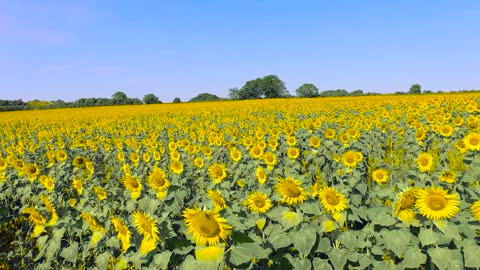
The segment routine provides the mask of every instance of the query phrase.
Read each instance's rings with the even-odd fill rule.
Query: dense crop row
[[[466,267],[480,267],[479,247],[480,213],[480,106],[478,93],[423,96],[385,96],[346,98],[266,100],[193,104],[170,104],[0,113],[0,202],[1,244],[0,257],[2,265],[25,269],[74,268],[125,269],[129,267],[199,269],[232,268],[271,269],[308,269],[421,268],[462,269]]]

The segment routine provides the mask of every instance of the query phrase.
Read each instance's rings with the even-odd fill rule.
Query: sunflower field
[[[453,269],[480,268],[480,93],[455,93],[450,94],[238,101],[105,107],[12,112],[0,112],[0,269],[399,269]]]

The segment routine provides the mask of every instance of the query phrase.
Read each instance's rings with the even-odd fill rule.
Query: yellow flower
[[[46,195],[40,195],[39,198],[44,204],[47,210],[50,214],[51,215],[51,219],[49,220],[48,225],[51,226],[55,224],[58,219],[58,217],[57,212],[53,203]]]
[[[331,232],[335,230],[336,230],[336,223],[332,220],[327,220],[323,222],[322,223],[322,227],[323,231],[329,233],[327,232]]]
[[[260,185],[262,185],[266,182],[267,178],[267,176],[263,168],[263,166],[262,168],[261,166],[256,169],[256,176],[258,181]]]
[[[254,192],[249,195],[249,196],[248,200],[247,200],[250,211],[262,213],[266,213],[272,206],[271,200],[269,199],[267,195],[260,192]]]
[[[132,235],[126,224],[119,217],[113,216],[112,218],[111,216],[111,221],[117,234],[117,237],[121,244],[121,248],[123,254],[127,251],[131,244],[131,235]]]
[[[100,201],[104,200],[105,198],[106,200],[107,194],[103,188],[98,186],[94,186],[93,188],[93,192],[97,195],[97,199]]]
[[[268,167],[274,167],[277,163],[277,159],[275,155],[271,152],[265,152],[262,157],[262,159]]]
[[[239,149],[235,147],[230,150],[230,157],[234,162],[238,162],[240,161],[242,157],[242,153],[238,150]]]
[[[344,154],[342,157],[342,161],[344,165],[350,168],[353,168],[357,166],[358,162],[359,162],[358,157],[353,151],[349,151],[345,153]]]
[[[151,189],[157,192],[165,191],[170,185],[170,181],[166,178],[166,173],[161,169],[157,167],[154,167],[152,171],[150,173],[147,180],[147,183]]]
[[[204,162],[202,158],[200,157],[196,157],[194,160],[194,165],[198,168],[203,168],[204,164]]]
[[[480,133],[469,133],[463,140],[464,144],[468,150],[473,151],[480,151]]]
[[[419,210],[422,215],[429,219],[436,220],[440,220],[447,219],[453,217],[456,213],[460,211],[459,207],[460,203],[458,194],[448,194],[448,191],[443,189],[442,187],[434,188],[436,187],[430,187],[432,188],[420,189],[416,192],[416,201],[415,205]]]
[[[318,148],[321,144],[321,142],[320,138],[316,137],[317,136],[313,136],[311,137],[310,137],[309,141],[309,145],[314,148]]]
[[[224,164],[216,163],[214,163],[209,166],[208,171],[215,184],[218,184],[222,182],[227,175],[226,173],[226,169]]]
[[[134,200],[138,199],[140,197],[142,189],[142,185],[140,181],[140,180],[130,175],[127,175],[122,181],[124,185],[124,186],[131,194],[131,199]]]
[[[76,177],[75,176],[72,180],[72,186],[75,190],[78,196],[82,195],[83,189],[82,180],[80,178]]]
[[[289,147],[287,151],[287,155],[290,159],[294,160],[298,158],[300,153],[299,149],[295,147]]]
[[[49,191],[52,191],[55,187],[54,179],[51,177],[45,175],[41,175],[39,178],[39,182]]]
[[[327,139],[331,140],[331,139],[335,138],[336,134],[335,130],[331,128],[327,128],[324,133],[324,135]]]
[[[386,170],[382,169],[378,169],[374,171],[373,171],[372,175],[372,179],[379,184],[387,182],[388,178],[388,174]]]
[[[55,152],[55,156],[58,161],[60,162],[64,162],[67,158],[68,157],[65,151],[60,149]]]
[[[450,171],[443,171],[440,175],[440,181],[451,184],[455,182],[456,176],[454,172]]]
[[[297,143],[297,139],[293,136],[288,136],[286,140],[288,146],[289,145],[291,147],[295,146]]]
[[[87,213],[83,213],[79,216],[86,221],[89,226],[90,230],[99,232],[100,233],[105,234],[106,232],[105,228],[101,225],[93,215]]]
[[[87,161],[86,157],[78,156],[74,158],[72,162],[73,166],[79,168],[83,168],[85,165]]]
[[[262,156],[264,152],[263,148],[259,147],[261,146],[255,145],[254,147],[250,148],[250,150],[249,152],[251,157],[255,159],[260,159]]]
[[[478,220],[480,221],[480,199],[478,200],[470,207],[470,211],[471,211],[473,217]]]
[[[276,185],[274,187],[275,191],[279,193],[282,198],[282,201],[290,205],[295,205],[303,202],[308,199],[308,194],[301,186],[301,181],[297,180],[290,177],[284,178],[286,179],[279,178]]]
[[[428,172],[432,170],[433,168],[433,157],[431,154],[427,153],[421,153],[417,159],[418,169],[419,167],[420,172]]]
[[[214,205],[214,209],[218,211],[226,208],[227,206],[225,202],[225,200],[219,191],[209,190],[207,192],[208,197],[212,200],[212,201]]]
[[[31,183],[34,179],[36,179],[40,172],[40,171],[39,167],[35,164],[25,164],[23,167],[23,171],[29,179]]]
[[[181,174],[183,172],[184,168],[184,167],[183,163],[177,160],[174,160],[170,162],[170,166],[169,166],[171,171],[176,174]]]
[[[37,237],[38,235],[44,231],[44,225],[46,224],[46,220],[43,216],[36,208],[32,207],[27,207],[22,210],[23,215],[24,214],[28,214],[29,216],[29,220],[32,225],[34,225],[33,237]]]
[[[448,137],[452,136],[452,135],[454,132],[454,130],[452,126],[448,125],[444,125],[440,127],[439,130],[440,135],[442,135],[444,137]]]
[[[204,211],[197,208],[192,209],[188,208],[183,211],[184,222],[188,229],[187,233],[192,233],[193,239],[197,245],[207,246],[216,246],[221,240],[226,241],[227,236],[231,233],[232,226],[228,224],[226,220],[219,215],[216,211]]]
[[[3,171],[5,171],[7,167],[7,163],[0,157],[0,172]]]
[[[318,196],[322,205],[325,210],[331,213],[340,212],[341,212],[348,208],[348,201],[344,195],[338,192],[332,187],[325,187],[318,192]]]

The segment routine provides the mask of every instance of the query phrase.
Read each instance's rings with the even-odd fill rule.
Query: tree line
[[[37,100],[26,102],[22,100],[0,100],[0,111],[10,111],[36,109],[71,108],[103,106],[124,105],[157,104],[163,103],[156,95],[151,93],[144,95],[143,99],[129,97],[124,93],[120,91],[113,94],[111,98],[81,98],[72,102],[67,102],[62,100],[52,101],[41,101]],[[229,98],[223,99],[213,94],[207,93],[202,93],[189,100],[189,102],[196,102],[226,100],[242,100],[266,98],[289,98],[293,97],[288,91],[283,81],[276,75],[268,75],[263,77],[247,81],[242,88],[233,88],[229,89]],[[322,97],[360,96],[367,95],[380,95],[380,93],[369,92],[365,93],[361,89],[350,92],[344,89],[329,90],[321,91],[312,83],[305,83],[295,90],[296,97],[307,97],[309,98]],[[420,84],[413,84],[410,88],[408,92],[395,92],[395,94],[410,94],[433,93],[431,90],[422,90]],[[177,103],[183,102],[177,96],[172,102]]]

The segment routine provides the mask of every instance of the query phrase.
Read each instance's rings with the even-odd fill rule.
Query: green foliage
[[[209,93],[202,93],[189,100],[189,102],[193,102],[208,101],[216,101],[221,99],[217,96]]]
[[[420,94],[421,92],[421,85],[419,84],[413,84],[410,88],[409,93],[412,94]]]
[[[175,97],[173,101],[171,102],[176,103],[181,103],[181,99],[179,97]]]
[[[243,87],[239,90],[235,88],[231,89],[229,94],[230,98],[243,100],[246,99],[256,99],[264,97],[265,98],[277,98],[290,96],[288,92],[283,81],[279,79],[278,75],[269,75],[264,77],[253,80],[247,81]]]
[[[297,89],[295,90],[297,94],[297,96],[302,97],[315,97],[319,95],[318,88],[313,84],[310,83],[306,83],[302,85]]]
[[[143,98],[143,103],[146,104],[151,104],[162,103],[156,95],[152,94],[146,94]]]

